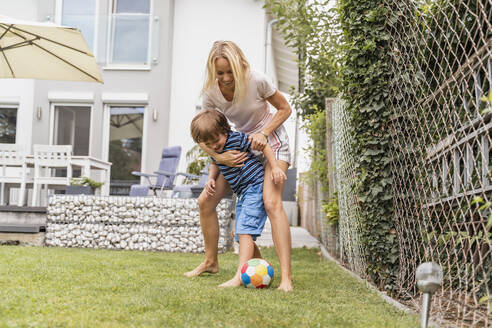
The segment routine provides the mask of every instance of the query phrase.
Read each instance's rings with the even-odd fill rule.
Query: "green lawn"
[[[202,259],[203,255],[149,252],[0,246],[0,327],[274,327],[418,327],[418,318],[399,312],[331,262],[323,260],[315,249],[293,249],[292,261],[295,291],[291,293],[276,291],[279,282],[276,278],[271,289],[265,290],[255,290],[242,288],[228,289],[217,289],[217,285],[233,276],[237,258],[235,254],[229,253],[220,256],[221,271],[217,274],[189,279],[182,276],[183,272],[192,268]],[[273,248],[263,249],[264,257],[272,263],[275,268],[280,268]]]

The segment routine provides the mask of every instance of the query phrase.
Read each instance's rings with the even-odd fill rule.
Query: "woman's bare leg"
[[[277,255],[279,259],[281,272],[281,281],[278,289],[285,291],[289,291],[293,290],[291,270],[291,237],[289,224],[286,213],[283,207],[282,200],[282,192],[284,187],[284,183],[278,184],[276,186],[271,178],[271,166],[267,164],[265,170],[265,176],[263,194],[264,202],[266,211],[271,223],[272,229],[272,235]],[[286,172],[288,167],[288,163],[279,160],[278,163],[281,168]]]
[[[259,248],[255,242],[254,245],[254,251],[253,258],[262,258],[261,252]]]
[[[204,272],[213,273],[217,273],[219,268],[218,263],[218,249],[219,229],[218,218],[216,208],[220,201],[230,189],[229,185],[221,173],[216,179],[216,193],[212,196],[208,195],[204,189],[198,199],[198,201],[200,212],[200,221],[202,233],[204,238],[205,254],[205,258],[203,262],[197,266],[194,270],[184,273],[185,276],[190,277],[198,276]]]

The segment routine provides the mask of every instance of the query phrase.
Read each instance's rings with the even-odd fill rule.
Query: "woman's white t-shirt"
[[[218,81],[216,79],[214,86],[203,93],[202,109],[216,109],[223,113],[234,126],[236,130],[247,134],[251,134],[259,131],[271,121],[273,115],[270,111],[269,104],[266,99],[274,94],[276,89],[266,76],[260,72],[251,70],[249,81],[244,99],[239,104],[234,104],[230,101],[227,101],[222,94],[218,85]]]

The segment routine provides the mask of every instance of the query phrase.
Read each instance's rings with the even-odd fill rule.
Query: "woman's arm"
[[[262,130],[265,134],[269,135],[282,124],[286,121],[291,114],[292,110],[289,104],[283,95],[277,90],[274,94],[267,99],[268,102],[278,110],[274,115],[273,118],[266,127],[265,126]]]
[[[230,150],[225,152],[221,154],[216,153],[216,152],[205,145],[205,143],[199,143],[200,148],[204,150],[204,151],[218,162],[218,163],[226,165],[230,167],[242,167],[244,162],[247,158],[247,152],[241,152],[237,150]]]
[[[284,122],[285,122],[292,112],[292,110],[289,104],[283,95],[277,90],[274,94],[267,99],[268,102],[278,110],[274,115],[272,119],[260,132],[250,135],[249,139],[252,145],[251,148],[254,150],[263,150],[267,142],[265,135],[268,136]]]

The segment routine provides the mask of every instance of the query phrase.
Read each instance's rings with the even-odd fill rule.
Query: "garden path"
[[[297,227],[291,226],[290,229],[291,230],[292,246],[294,248],[303,248],[301,247],[315,248],[320,246],[319,241],[315,238],[309,234],[309,233],[305,228],[301,227]],[[271,230],[271,225],[268,219],[263,230],[262,236],[257,239],[257,245],[267,247],[274,246],[273,242]]]

